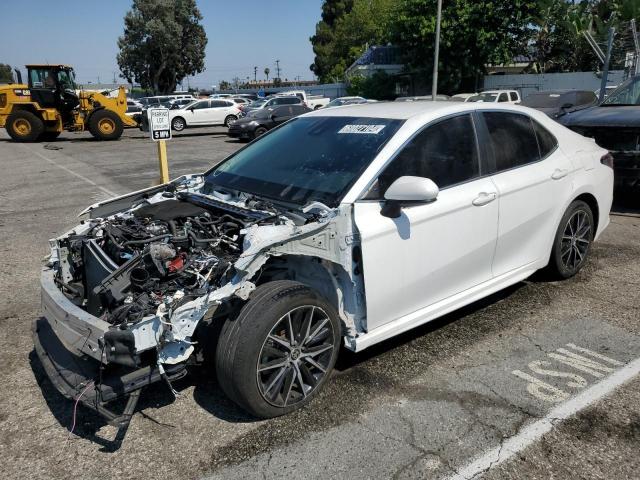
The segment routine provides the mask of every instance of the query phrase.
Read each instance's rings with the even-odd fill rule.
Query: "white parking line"
[[[21,145],[25,148],[31,153],[33,153],[54,166],[61,169],[74,176],[93,186],[112,198],[119,195],[112,191],[97,184],[90,179],[76,172],[65,166],[58,163],[54,160],[35,150],[31,149],[25,145]]]
[[[491,449],[475,458],[472,462],[457,470],[457,474],[447,477],[449,480],[469,480],[504,462],[534,443],[547,433],[551,431],[556,423],[568,418],[606,396],[618,387],[627,382],[640,373],[640,358],[632,361],[603,380],[597,383],[553,409],[545,416],[534,422],[523,427],[516,435],[505,440],[502,445]]]

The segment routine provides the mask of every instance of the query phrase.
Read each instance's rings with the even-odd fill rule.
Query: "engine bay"
[[[233,264],[242,253],[245,230],[253,225],[275,225],[291,221],[281,215],[269,204],[256,201],[244,202],[249,208],[229,204],[205,195],[165,191],[153,199],[148,199],[131,209],[108,217],[91,220],[81,228],[58,240],[60,266],[55,280],[64,293],[76,304],[91,314],[115,326],[125,327],[159,312],[167,312],[168,316],[181,305],[221,287],[235,275]]]

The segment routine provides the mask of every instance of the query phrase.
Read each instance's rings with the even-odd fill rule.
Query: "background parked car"
[[[597,101],[596,95],[592,92],[588,90],[554,90],[548,91],[535,92],[529,95],[522,101],[522,105],[539,110],[546,114],[550,117],[555,119],[570,112],[586,108],[595,104]]]
[[[433,97],[432,95],[425,95],[421,96],[411,96],[399,97],[394,100],[397,102],[402,102],[425,101],[432,101]],[[436,101],[447,101],[451,98],[447,95],[440,94],[436,96]]]
[[[245,117],[233,122],[229,126],[228,135],[234,138],[238,138],[242,140],[249,140],[260,136],[276,126],[290,119],[313,110],[303,105],[284,105],[269,109],[261,109],[254,115],[250,117]]]
[[[347,96],[345,97],[340,97],[333,100],[327,104],[324,108],[329,108],[346,105],[359,104],[368,103],[367,99],[359,96]]]
[[[489,90],[480,93],[469,98],[467,101],[472,102],[479,102],[490,103],[494,102],[499,103],[504,103],[517,104],[521,103],[521,98],[519,92],[515,90]]]
[[[134,117],[142,112],[143,106],[141,103],[135,100],[131,99],[127,99],[127,109],[125,113],[127,116]]]
[[[449,101],[465,102],[469,101],[470,98],[478,94],[476,93],[460,93],[454,95],[450,97]]]
[[[192,103],[195,99],[183,98],[184,99],[178,99],[172,100],[166,104],[168,109],[173,110],[179,109],[188,104]]]
[[[242,116],[251,115],[256,111],[262,109],[269,109],[281,105],[304,105],[303,100],[297,96],[276,96],[272,97],[269,97],[265,99],[255,101],[242,109]]]
[[[580,134],[594,139],[598,145],[610,151],[614,159],[615,186],[617,195],[635,206],[639,204],[640,192],[640,148],[639,144],[640,132],[640,75],[629,79],[613,92],[599,105],[573,112],[558,118],[559,122]]]
[[[327,97],[323,97],[320,95],[308,95],[305,91],[301,90],[293,90],[291,91],[283,92],[276,94],[276,97],[287,96],[296,96],[301,100],[303,104],[314,110],[321,108],[327,105],[331,100]]]
[[[183,131],[185,128],[222,125],[229,126],[230,123],[238,119],[240,114],[240,110],[236,104],[230,100],[224,99],[207,99],[195,101],[177,110],[170,110],[170,116],[171,126],[174,131]]]

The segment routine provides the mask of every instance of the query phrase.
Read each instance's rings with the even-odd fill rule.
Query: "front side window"
[[[505,93],[501,93],[499,97],[498,102],[507,102],[508,100],[507,94]]]
[[[210,102],[208,101],[201,101],[192,106],[191,108],[195,110],[210,108]]]
[[[518,96],[516,92],[510,92],[510,97],[511,101],[516,101],[518,100]]]
[[[344,195],[402,124],[402,120],[362,117],[316,117],[295,118],[261,137],[233,155],[206,174],[205,194],[217,189],[230,189],[253,194],[277,201],[303,206],[313,201],[318,201],[330,206],[337,206]]]
[[[530,117],[525,115],[506,112],[482,112],[488,130],[496,164],[496,171],[498,172],[538,161],[540,158],[537,140]]]
[[[467,181],[479,176],[479,160],[476,137],[473,123],[470,115],[466,114],[441,121],[434,125],[428,127],[413,138],[401,151],[379,176],[374,197],[381,198],[392,183],[401,176],[417,176],[431,179],[441,189]],[[369,194],[367,198],[373,197]]]
[[[48,68],[34,68],[30,70],[30,80],[32,88],[56,88],[56,81],[55,72]]]

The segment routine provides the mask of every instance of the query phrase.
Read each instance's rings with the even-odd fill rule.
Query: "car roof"
[[[383,118],[404,120],[429,114],[436,116],[468,112],[479,110],[501,110],[522,113],[536,117],[538,112],[532,109],[506,103],[477,103],[442,101],[423,101],[421,102],[382,102],[346,105],[336,108],[315,110],[305,115],[322,117],[335,116],[350,117]]]

